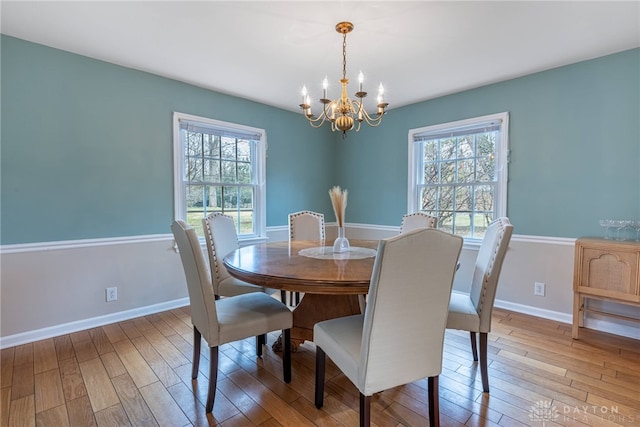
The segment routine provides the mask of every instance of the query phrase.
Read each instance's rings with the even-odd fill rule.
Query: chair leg
[[[487,357],[488,355],[488,351],[487,344],[488,334],[480,332],[480,365],[481,375],[482,379],[483,391],[487,393],[489,392],[488,367]]]
[[[210,365],[209,380],[208,395],[206,405],[206,413],[212,413],[215,397],[217,380],[218,366],[218,347],[210,347]]]
[[[323,404],[324,385],[325,375],[326,354],[320,347],[316,347],[316,358],[315,381],[315,405],[318,409],[322,408]]]
[[[301,300],[300,293],[301,292],[295,292],[295,304],[296,306],[300,304],[300,298]]]
[[[473,359],[474,361],[478,361],[477,348],[476,332],[470,332],[471,347],[472,351]]]
[[[281,302],[286,305],[287,305],[287,292],[283,290],[281,290],[280,293],[281,298]]]
[[[194,325],[193,329],[194,335],[193,345],[194,351],[193,350],[192,369],[192,379],[196,379],[198,375],[199,367],[200,356],[201,346],[201,334]]]
[[[266,345],[266,334],[256,335],[256,353],[258,357],[262,357],[263,351],[263,345]]]
[[[291,330],[286,328],[283,332],[284,345],[283,356],[283,375],[285,383],[291,383]]]
[[[429,419],[430,427],[439,427],[439,391],[438,387],[439,381],[438,382],[439,376],[428,377],[428,403]]]
[[[370,427],[370,412],[371,396],[366,396],[360,393],[360,427]]]

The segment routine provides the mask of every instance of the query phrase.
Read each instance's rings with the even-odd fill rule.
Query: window
[[[499,216],[506,216],[508,148],[508,112],[410,130],[409,135],[409,169],[408,212],[423,211],[438,218],[438,227],[471,240],[481,240],[489,223]]]
[[[198,231],[199,236],[203,236],[201,219],[214,212],[221,212],[234,218],[239,239],[266,238],[265,225],[265,158],[266,135],[264,130],[175,112],[174,117],[174,164],[175,218],[184,220]]]

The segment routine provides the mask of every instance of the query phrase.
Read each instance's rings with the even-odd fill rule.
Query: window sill
[[[463,249],[467,250],[471,250],[478,251],[482,243],[482,240],[476,239],[464,239],[463,245]]]
[[[266,236],[262,237],[261,236],[258,236],[254,237],[241,239],[239,240],[239,244],[241,247],[258,244],[267,242],[268,238]]]

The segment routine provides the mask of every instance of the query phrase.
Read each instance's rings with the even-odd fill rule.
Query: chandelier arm
[[[364,121],[369,125],[373,127],[377,126],[381,123],[383,115],[384,114],[380,114],[376,117],[371,117],[362,107],[362,120],[358,120],[360,121]]]
[[[307,119],[312,127],[317,128],[321,127],[327,120],[329,120],[328,116],[324,110],[320,115],[314,118],[312,114],[311,116],[304,114],[304,115]]]
[[[324,124],[326,120],[322,120],[321,122],[317,123],[317,119],[316,121],[312,121],[311,119],[307,119],[309,120],[309,124],[314,128],[320,128]]]
[[[335,119],[331,116],[333,116],[335,107],[334,106],[334,101],[324,102],[329,100],[323,100],[323,114],[326,118],[327,120],[332,121]]]

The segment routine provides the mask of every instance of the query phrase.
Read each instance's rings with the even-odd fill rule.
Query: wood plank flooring
[[[208,373],[208,348],[204,344],[198,381],[191,381],[192,332],[189,309],[186,307],[2,350],[0,354],[0,426],[209,426],[358,426],[358,394],[354,386],[328,360],[325,406],[318,411],[313,404],[315,347],[307,342],[292,356],[293,378],[289,385],[282,382],[281,356],[266,346],[262,359],[256,358],[253,338],[221,347],[216,401],[213,416],[205,414]],[[573,426],[612,427],[640,425],[640,341],[586,330],[578,341],[572,340],[570,325],[496,309],[489,339],[489,364],[490,394],[482,393],[479,368],[471,359],[468,333],[447,330],[445,341],[444,365],[440,380],[440,424],[447,427],[506,426]],[[420,381],[380,393],[372,398],[372,422],[378,426],[428,426],[427,380]],[[267,339],[271,344],[278,335],[272,332]]]

